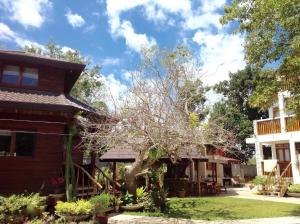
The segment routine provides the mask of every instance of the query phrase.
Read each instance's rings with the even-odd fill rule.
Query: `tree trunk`
[[[127,170],[125,170],[125,180],[126,186],[129,192],[130,193],[134,195],[136,194],[136,190],[137,186],[136,178],[137,174],[141,173],[142,172],[146,169],[150,167],[153,163],[147,160],[148,161],[138,160],[138,157],[136,161],[136,162],[133,163],[131,167]]]

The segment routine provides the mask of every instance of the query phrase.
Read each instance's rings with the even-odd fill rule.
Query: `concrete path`
[[[267,196],[253,194],[249,189],[250,188],[244,187],[246,188],[229,188],[227,192],[228,193],[222,193],[221,197],[230,197],[241,198],[250,199],[267,201],[280,202],[289,203],[300,204],[300,198],[288,197]]]
[[[215,221],[194,220],[182,219],[169,218],[153,217],[136,216],[132,215],[126,215],[120,214],[109,218],[109,224],[299,224],[300,222],[300,217],[287,217],[273,218],[253,219],[237,220]]]

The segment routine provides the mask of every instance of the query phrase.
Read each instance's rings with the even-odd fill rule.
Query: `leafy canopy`
[[[252,157],[254,153],[254,147],[246,144],[245,139],[253,134],[253,120],[259,119],[267,114],[258,108],[252,108],[249,104],[249,98],[257,86],[261,81],[261,79],[257,72],[248,66],[243,70],[230,74],[230,79],[219,83],[214,88],[216,92],[224,96],[224,100],[215,104],[211,113],[210,119],[216,121],[226,130],[234,132],[236,137],[236,143],[241,147],[241,151],[231,150],[227,152],[229,155],[241,160],[246,161]]]
[[[231,5],[225,7],[225,14],[221,19],[221,24],[226,24],[234,21],[238,22],[238,27],[235,32],[245,33],[245,56],[248,63],[253,66],[262,70],[261,75],[268,78],[270,82],[262,82],[257,88],[252,98],[252,105],[266,108],[274,103],[276,93],[280,90],[289,89],[293,96],[289,101],[288,105],[291,109],[295,109],[299,116],[300,110],[300,80],[298,75],[300,68],[300,0],[233,0]],[[273,69],[267,70],[263,70],[271,66]]]
[[[99,65],[91,65],[89,60],[81,55],[79,51],[71,49],[63,50],[63,48],[51,40],[45,47],[45,49],[40,48],[36,46],[30,45],[32,46],[25,46],[24,51],[33,54],[41,55],[53,58],[58,59],[64,60],[72,62],[85,64],[87,65],[71,91],[71,95],[82,102],[100,109],[107,109],[106,104],[97,98],[99,98],[99,94],[102,90],[103,84],[100,80],[101,80],[100,67]]]

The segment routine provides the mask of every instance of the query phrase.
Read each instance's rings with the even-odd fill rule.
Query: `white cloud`
[[[220,14],[208,12],[208,13],[203,14],[194,16],[188,16],[184,24],[184,28],[192,30],[200,28],[208,28],[211,26],[213,26],[220,29],[222,27],[219,21],[219,20],[221,16]]]
[[[146,34],[136,34],[132,26],[131,22],[127,21],[124,21],[121,26],[118,32],[119,32],[119,34],[125,38],[126,44],[129,47],[134,50],[138,52],[140,51],[142,47],[156,45],[156,40],[153,38],[152,37],[148,38]]]
[[[72,13],[71,9],[70,11],[69,9],[68,11],[65,15],[70,25],[74,28],[82,27],[85,23],[85,19],[84,21],[83,17],[76,13]]]
[[[0,22],[0,40],[5,41],[12,42],[16,43],[19,47],[32,46],[30,45],[36,46],[40,48],[44,49],[46,48],[42,45],[36,42],[26,39],[22,37],[17,33],[12,30],[5,24]]]
[[[85,33],[87,33],[95,31],[96,27],[96,25],[95,24],[91,24],[91,25],[85,27],[83,31]]]
[[[214,84],[222,80],[228,79],[229,72],[235,72],[245,66],[244,57],[243,46],[244,38],[240,35],[234,35],[223,33],[213,34],[209,32],[197,31],[192,40],[200,45],[200,55],[199,55],[204,75],[203,77],[205,84]]]
[[[23,25],[26,28],[30,26],[39,28],[40,27],[41,27],[45,20],[46,15],[44,14],[52,7],[52,3],[48,0],[0,0],[0,9],[3,9],[7,14],[11,20],[16,21]]]
[[[72,48],[65,46],[64,45],[61,49],[63,53],[65,53],[69,51],[71,52],[75,52],[76,50]]]
[[[105,59],[101,60],[100,64],[103,66],[106,66],[117,65],[121,63],[121,59],[120,58],[116,58],[106,57],[108,58],[103,58]]]

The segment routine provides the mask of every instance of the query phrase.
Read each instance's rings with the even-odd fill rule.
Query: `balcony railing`
[[[286,131],[289,132],[300,131],[300,120],[299,120],[294,117],[286,117],[285,119]]]
[[[277,119],[265,120],[257,121],[257,133],[258,135],[262,135],[271,134],[280,133],[281,131],[280,119],[278,117]]]

